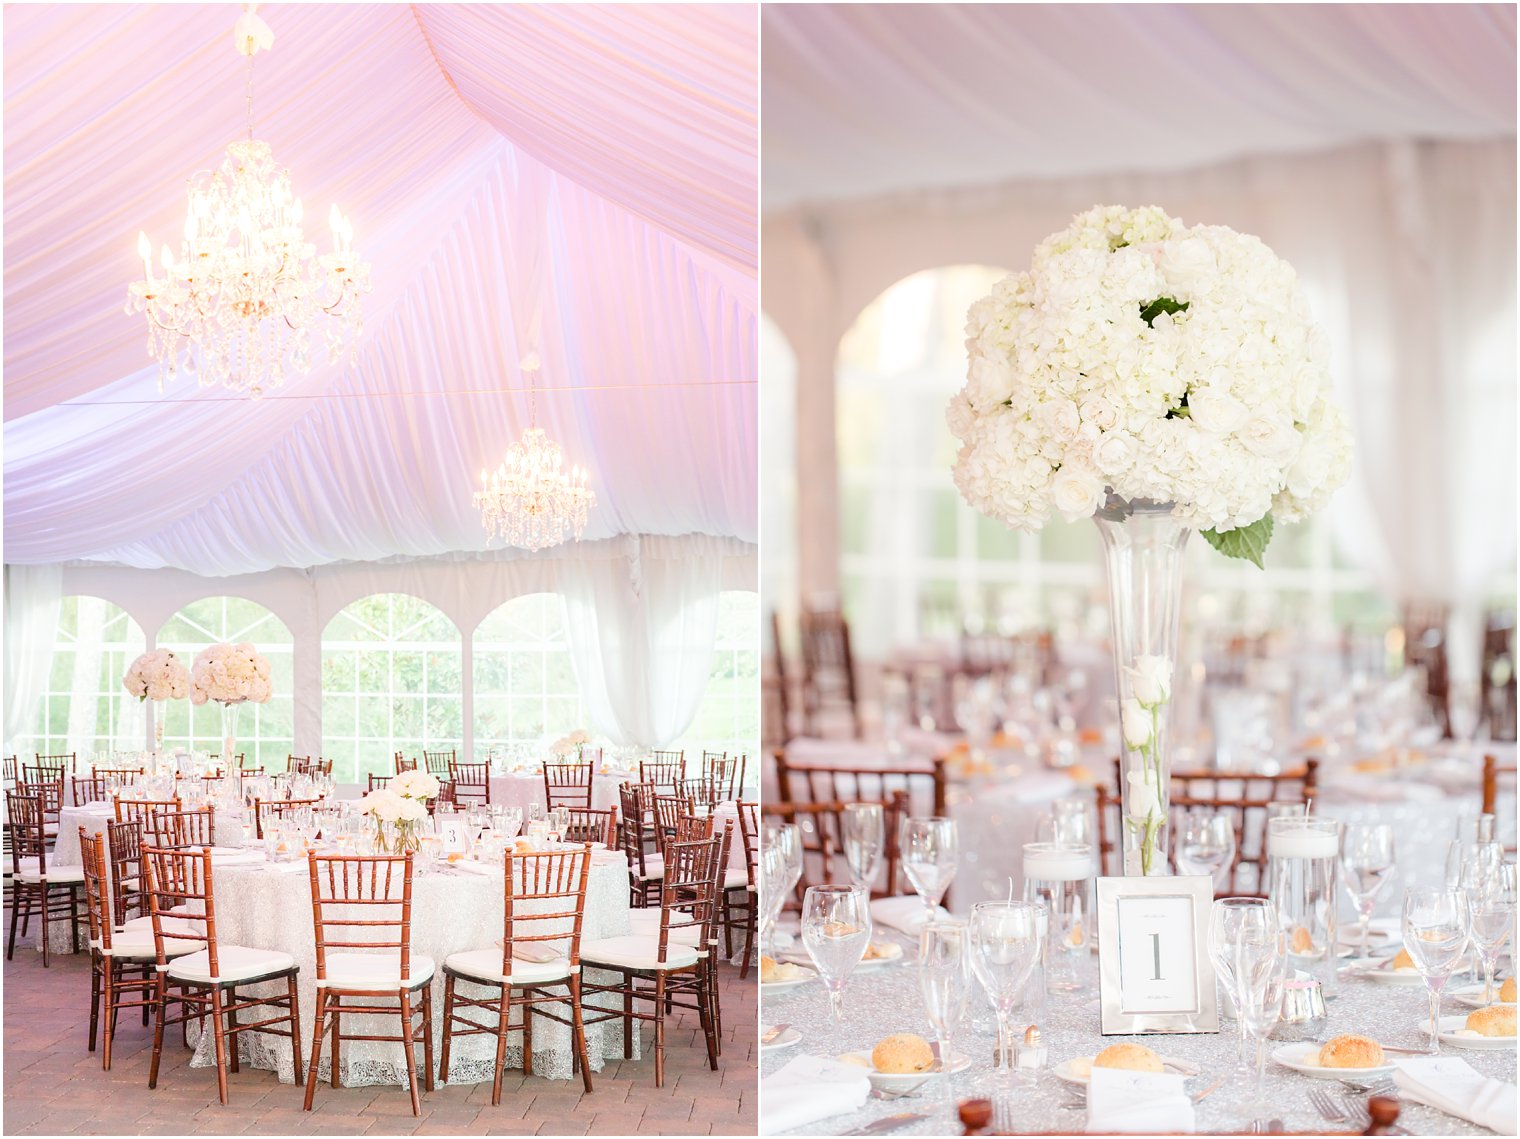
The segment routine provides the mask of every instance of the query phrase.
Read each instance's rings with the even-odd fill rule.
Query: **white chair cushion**
[[[630,860],[630,873],[637,879],[644,881],[650,881],[663,878],[664,866],[663,856],[659,855],[645,857],[645,868],[644,873],[640,874],[636,862]]]
[[[134,928],[113,932],[109,956],[122,957],[156,959],[156,950],[153,932],[151,926]],[[197,949],[203,942],[165,938],[165,955],[173,958],[204,951]],[[93,949],[101,949],[100,941],[92,939],[89,946]],[[219,962],[226,971],[223,952],[219,947]]]
[[[533,962],[514,959],[510,975],[501,973],[502,951],[497,947],[453,954],[445,960],[446,968],[471,979],[496,984],[530,985],[562,980],[579,971],[579,966],[571,967],[568,957],[562,957],[546,962]]]
[[[138,891],[141,882],[137,876],[132,876],[121,879],[120,884],[126,891]]]
[[[233,945],[218,945],[219,976],[211,977],[208,951],[202,950],[178,959],[168,968],[168,977],[173,980],[207,983],[234,981],[276,973],[296,967],[294,958],[283,953]]]
[[[630,910],[630,927],[633,935],[650,939],[657,943],[661,911],[657,908],[646,908]],[[670,930],[670,939],[672,943],[694,947],[700,946],[700,926],[684,926]],[[684,911],[677,911],[678,916],[676,920],[689,921],[691,916]]]
[[[723,885],[724,890],[748,889],[749,882],[747,871],[743,869],[731,869],[725,874]]]
[[[319,979],[319,984],[356,992],[372,991],[389,992],[404,988],[414,988],[428,981],[436,970],[432,957],[413,953],[410,960],[410,978],[402,978],[400,974],[400,956],[398,950],[376,953],[339,953],[326,955],[326,980]]]
[[[46,869],[47,882],[52,883],[82,883],[84,879],[84,869],[83,865],[61,866],[49,864]],[[41,880],[41,868],[37,859],[30,859],[22,862],[19,877],[22,882],[37,882]]]
[[[631,935],[583,942],[581,954],[583,966],[590,967],[602,964],[632,969],[655,970],[659,968],[657,937]],[[696,949],[685,945],[669,944],[665,969],[685,968],[696,963],[700,955]]]
[[[151,916],[142,916],[136,918],[130,919],[121,926],[116,927],[116,932],[127,931],[140,928],[152,929],[152,921]]]

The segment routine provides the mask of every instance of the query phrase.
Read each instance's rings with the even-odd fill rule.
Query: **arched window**
[[[293,746],[294,683],[291,632],[283,622],[262,604],[235,595],[203,598],[180,608],[158,632],[157,647],[174,651],[189,669],[200,652],[214,643],[250,643],[270,662],[273,696],[266,704],[245,703],[239,710],[236,728],[236,751],[246,756],[248,764],[272,771],[283,771]],[[165,702],[159,709],[165,723],[164,746],[177,746],[220,753],[223,738],[222,707],[212,701],[198,707],[186,700]]]
[[[750,772],[758,778],[760,725],[760,596],[755,591],[724,591],[720,598],[713,661],[707,688],[693,723],[674,747],[684,749],[691,768],[696,771],[703,750],[749,755]]]
[[[447,616],[427,602],[405,594],[376,594],[351,603],[328,623],[323,635],[323,755],[333,760],[335,779],[361,781],[366,774],[391,772],[395,751],[417,757],[424,750],[461,750],[463,743],[461,640],[459,630]]]
[[[80,753],[84,755],[106,755],[117,750],[139,751],[147,747],[146,711],[122,686],[122,678],[132,660],[145,650],[145,632],[122,608],[99,597],[80,595],[62,597],[51,669],[30,735],[16,739],[14,745],[21,759],[30,763],[33,754]]]
[[[539,593],[514,598],[498,607],[480,623],[473,634],[474,742],[478,755],[493,747],[535,746],[579,728],[588,727],[569,652],[562,601],[557,594]]]

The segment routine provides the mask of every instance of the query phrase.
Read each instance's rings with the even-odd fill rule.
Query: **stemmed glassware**
[[[1461,886],[1467,906],[1468,934],[1476,951],[1481,957],[1484,970],[1484,1003],[1493,1003],[1494,975],[1501,951],[1511,937],[1516,913],[1515,879],[1512,867],[1501,864],[1494,868],[1485,861],[1475,860],[1463,865]]]
[[[876,803],[855,803],[846,805],[841,812],[840,821],[843,848],[853,884],[869,892],[879,870],[885,846],[885,827],[883,806]]]
[[[1252,1064],[1248,1059],[1250,1038],[1247,1021],[1242,1012],[1240,994],[1236,981],[1236,964],[1235,947],[1248,937],[1263,939],[1278,928],[1278,918],[1275,906],[1267,899],[1251,897],[1232,897],[1215,900],[1211,911],[1209,937],[1211,951],[1219,980],[1236,1017],[1239,1034],[1237,1063],[1229,1078],[1231,1084],[1240,1084],[1253,1077]]]
[[[998,1020],[998,1057],[1006,1075],[1011,1076],[1014,1051],[1010,1018],[1039,957],[1045,920],[1044,906],[1028,901],[984,901],[973,905],[968,925],[971,947],[971,965],[992,1006]]]
[[[780,824],[767,822],[763,833],[761,851],[762,922],[760,933],[762,948],[768,946],[774,938],[774,928],[787,898],[794,890],[801,877],[803,866],[803,855],[800,830],[794,823]]]
[[[1428,1054],[1439,1053],[1439,1019],[1441,994],[1462,955],[1467,939],[1466,899],[1461,889],[1421,887],[1406,891],[1402,915],[1403,943],[1429,989],[1431,1022]]]
[[[1228,865],[1234,856],[1236,848],[1234,822],[1228,815],[1220,813],[1192,812],[1183,819],[1178,838],[1175,856],[1178,874],[1215,876],[1220,869]]]
[[[942,817],[906,818],[902,825],[900,848],[902,865],[910,881],[926,907],[928,921],[938,917],[938,907],[956,873],[958,862],[958,830],[954,820]]]
[[[1370,935],[1370,923],[1377,896],[1391,877],[1395,867],[1395,846],[1392,826],[1353,824],[1346,827],[1341,853],[1342,881],[1359,914],[1359,930],[1358,943],[1365,953]]]
[[[835,1027],[843,1024],[843,993],[850,976],[862,958],[872,934],[867,892],[853,886],[823,885],[808,888],[804,893],[801,923],[802,941],[828,993]]]
[[[966,1010],[971,982],[971,953],[968,929],[965,923],[954,921],[934,921],[926,924],[921,933],[918,967],[918,982],[926,1013],[938,1041],[942,1077],[941,1084],[943,1104],[951,1114],[954,1101],[951,1084],[952,1036]]]
[[[1265,1094],[1266,1040],[1279,1018],[1286,982],[1289,975],[1286,937],[1275,921],[1265,929],[1253,922],[1246,922],[1237,926],[1227,946],[1231,961],[1242,1027],[1254,1043],[1255,1055],[1253,1094],[1247,1108],[1254,1117],[1273,1109]]]

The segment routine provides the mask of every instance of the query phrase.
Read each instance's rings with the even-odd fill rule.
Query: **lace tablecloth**
[[[304,1060],[308,1061],[315,1010],[315,946],[309,878],[303,861],[290,871],[262,867],[219,866],[214,877],[218,935],[221,942],[289,953],[299,965]],[[413,953],[432,957],[437,968],[433,984],[435,1060],[441,1048],[443,1020],[443,961],[455,952],[493,947],[503,935],[503,888],[499,876],[484,877],[457,870],[416,876],[413,886]],[[622,936],[630,931],[627,868],[619,859],[593,865],[588,882],[583,939]],[[339,1076],[345,1086],[406,1083],[403,1053],[400,1043],[344,1042]],[[570,1079],[572,1054],[569,1029],[541,1017],[535,1019],[533,1040],[534,1074],[555,1079]],[[493,1079],[495,1036],[459,1036],[452,1043],[451,1083],[472,1083]],[[294,1078],[288,1040],[246,1032],[240,1036],[241,1062],[277,1072],[283,1083]],[[623,1057],[621,1022],[611,1021],[586,1029],[591,1070],[600,1070],[608,1060]],[[399,1034],[399,1017],[393,1011],[385,1018],[344,1018],[344,1031]],[[214,1066],[214,1053],[209,1033],[199,1044],[191,1066]],[[521,1067],[520,1033],[511,1034],[506,1067]],[[325,1048],[319,1071],[328,1079],[330,1054]],[[635,1059],[640,1044],[635,1033]]]
[[[490,776],[491,805],[515,808],[525,811],[530,804],[546,805],[543,776],[540,771]],[[637,780],[637,774],[617,773],[602,773],[593,776],[591,807],[599,811],[619,807],[619,785],[628,780]]]
[[[804,1052],[834,1057],[849,1051],[870,1051],[881,1037],[897,1032],[915,1032],[932,1040],[912,964],[882,967],[854,976],[847,986],[845,1024],[837,1029],[832,1023],[824,990],[817,982],[762,995],[761,1026],[787,1023],[800,1032],[802,1040],[792,1047],[762,1051],[761,1079]],[[1188,1091],[1199,1092],[1232,1070],[1238,1053],[1234,1022],[1224,1021],[1220,1034],[1131,1037],[1102,1037],[1095,981],[1089,994],[1046,998],[1040,1026],[1049,1050],[1050,1067],[1074,1057],[1090,1057],[1110,1044],[1129,1039],[1144,1043],[1165,1057],[1197,1063],[1203,1074],[1188,1081]],[[1389,986],[1367,981],[1343,981],[1340,995],[1328,1002],[1328,1025],[1323,1038],[1342,1032],[1364,1032],[1391,1046],[1422,1047],[1426,1038],[1416,1030],[1429,1014],[1425,986]],[[900,1130],[903,1135],[959,1134],[946,1130],[937,1077],[906,1098],[869,1098],[858,1112],[817,1121],[792,1134],[844,1134],[886,1116],[912,1111],[930,1116]],[[1013,1092],[1016,1128],[1023,1132],[1081,1132],[1086,1126],[1085,1106],[1071,1106],[1078,1096],[1046,1069],[1035,1086]],[[952,1077],[954,1101],[993,1094],[998,1086],[992,1064],[996,1038],[985,997],[974,981],[972,1007],[952,1046],[971,1055],[972,1066]],[[1267,1095],[1286,1133],[1353,1129],[1326,1122],[1308,1101],[1309,1087],[1323,1083],[1274,1064],[1269,1055],[1281,1042],[1271,1041],[1267,1066]],[[1196,1105],[1197,1132],[1248,1131],[1250,1121],[1238,1108],[1241,1093],[1226,1085]],[[1489,1130],[1406,1100],[1398,1123],[1414,1135],[1490,1134]],[[1459,1056],[1482,1074],[1512,1083],[1517,1079],[1515,1051],[1443,1048],[1442,1055]],[[1443,1016],[1468,1011],[1448,1001]],[[1324,1085],[1340,1092],[1341,1084]]]
[[[108,823],[115,820],[114,805],[100,803],[74,807],[63,807],[60,813],[59,833],[54,850],[48,856],[49,866],[80,866],[81,858],[78,831],[81,826],[93,835],[104,835]],[[218,813],[215,819],[215,840],[218,845],[237,846],[244,842],[241,817]]]

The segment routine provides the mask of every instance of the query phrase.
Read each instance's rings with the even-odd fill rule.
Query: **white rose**
[[[196,686],[191,689],[190,696],[191,703],[195,706],[200,706],[205,704],[209,697],[203,688]]]
[[[421,799],[429,799],[435,797],[441,790],[440,781],[430,773],[423,771],[414,772],[418,777],[414,782],[415,796]]]
[[[1204,275],[1211,275],[1218,271],[1214,253],[1204,240],[1194,237],[1177,241],[1166,241],[1161,250],[1160,268],[1172,280],[1187,282]]]
[[[419,773],[414,769],[399,773],[387,783],[387,788],[398,795],[407,796],[414,794],[415,782]]]
[[[1152,654],[1143,654],[1136,657],[1133,664],[1125,667],[1124,672],[1130,683],[1133,696],[1141,706],[1152,707],[1166,702],[1171,696],[1172,665],[1169,659],[1164,656]]]
[[[1139,453],[1138,445],[1132,436],[1119,432],[1106,433],[1094,449],[1092,454],[1093,462],[1099,472],[1110,477],[1125,474],[1133,465]]]
[[[1083,401],[1080,406],[1080,415],[1083,422],[1092,424],[1102,430],[1107,431],[1116,425],[1118,416],[1114,405],[1106,399],[1099,397],[1094,397]]]
[[[1104,501],[1107,483],[1097,473],[1079,465],[1067,463],[1057,472],[1051,486],[1052,504],[1070,521],[1090,516]]]
[[[1293,455],[1301,443],[1301,437],[1286,416],[1260,415],[1249,420],[1240,435],[1241,443],[1254,454],[1265,459],[1281,460]]]
[[[1296,460],[1286,473],[1285,482],[1289,491],[1296,496],[1303,498],[1311,497],[1324,484],[1329,472],[1331,457],[1326,440],[1323,435],[1312,435],[1305,438]]]
[[[1061,440],[1069,440],[1075,437],[1081,424],[1081,420],[1077,405],[1069,400],[1056,400],[1043,403],[1039,408],[1038,417],[1041,424],[1054,438]]]
[[[423,803],[415,799],[404,798],[400,800],[397,812],[397,818],[402,821],[417,821],[427,816],[427,810]]]
[[[1138,750],[1147,746],[1152,740],[1152,716],[1136,699],[1128,698],[1121,702],[1121,723],[1125,743],[1132,750]]]
[[[1159,808],[1159,794],[1149,772],[1132,771],[1126,776],[1131,789],[1130,800],[1128,806],[1128,814],[1134,818],[1147,818]]]
[[[1205,430],[1221,434],[1229,434],[1243,426],[1249,417],[1249,409],[1239,400],[1227,392],[1217,388],[1203,387],[1189,392],[1188,403],[1191,420]]]

